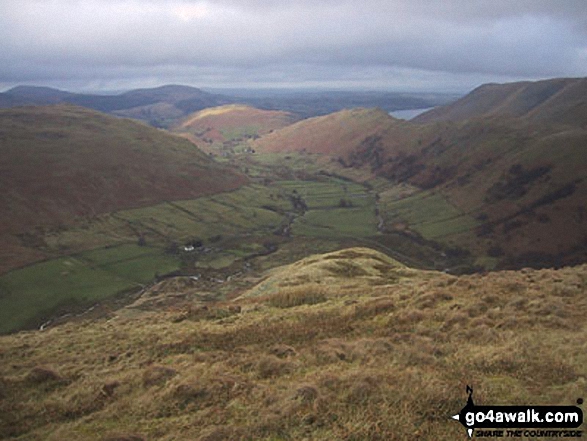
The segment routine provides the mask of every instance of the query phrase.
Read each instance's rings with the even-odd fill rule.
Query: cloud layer
[[[466,88],[483,81],[564,76],[585,76],[587,71],[587,12],[584,0],[444,0],[440,3],[421,0],[279,0],[213,0],[209,1],[167,0],[2,0],[0,9],[0,85],[23,83],[61,83],[89,87],[178,82],[205,86],[288,85],[331,85],[335,87],[441,88],[450,89]]]

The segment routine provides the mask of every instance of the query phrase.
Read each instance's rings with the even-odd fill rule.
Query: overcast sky
[[[71,90],[116,90],[174,83],[205,87],[326,87],[335,88],[465,92],[482,83],[544,78],[587,76],[587,0],[216,0],[0,0],[0,91],[18,84],[46,85]]]

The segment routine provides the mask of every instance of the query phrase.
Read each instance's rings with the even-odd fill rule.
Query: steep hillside
[[[555,124],[565,124],[583,127],[587,126],[587,77],[577,79],[554,79],[535,82],[524,82],[504,84],[489,84],[481,86],[464,97],[449,105],[438,107],[415,118],[414,122],[423,123],[447,121],[462,121],[473,118],[512,117],[520,118],[527,122]]]
[[[232,104],[218,107],[207,108],[188,116],[180,123],[171,129],[175,132],[184,134],[199,145],[212,151],[216,149],[236,147],[240,145],[247,146],[247,141],[266,134],[291,124],[297,119],[294,115],[286,112],[278,111],[261,110],[249,106]]]
[[[362,247],[312,257],[274,271],[250,296],[225,303],[183,302],[176,291],[174,306],[148,308],[142,301],[94,321],[71,322],[55,328],[0,337],[0,435],[3,439],[58,440],[273,440],[277,439],[348,440],[466,440],[465,429],[449,417],[461,411],[467,400],[466,385],[472,386],[477,405],[575,405],[585,393],[587,331],[585,327],[587,266],[554,270],[524,270],[455,277],[444,273],[414,270],[400,265],[382,254]],[[274,288],[256,296],[269,282]]]
[[[246,182],[245,177],[218,165],[187,141],[133,121],[119,119],[78,107],[66,106],[26,107],[0,111],[0,152],[2,159],[0,178],[0,204],[4,207],[0,214],[2,229],[2,271],[39,257],[39,247],[34,246],[35,231],[68,225],[78,218],[91,217],[118,210],[148,206],[169,200],[188,199],[234,189]]]
[[[430,142],[415,145],[398,155],[388,157],[379,174],[393,180],[408,181],[423,191],[400,202],[383,203],[389,215],[388,219],[391,224],[400,226],[410,224],[426,238],[461,247],[477,255],[485,255],[491,258],[479,264],[486,265],[493,259],[493,263],[509,267],[563,265],[586,261],[587,220],[584,214],[587,197],[587,157],[584,152],[587,141],[587,131],[579,128],[559,131],[548,125],[536,125],[530,130],[514,121],[488,121],[476,120],[457,126],[434,127],[436,137]]]

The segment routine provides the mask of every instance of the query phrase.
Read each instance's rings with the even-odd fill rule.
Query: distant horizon
[[[462,90],[442,90],[395,88],[382,88],[363,86],[353,86],[314,85],[312,86],[295,84],[285,85],[260,85],[256,84],[245,86],[197,85],[193,84],[176,82],[163,82],[156,84],[131,86],[117,89],[84,88],[68,87],[64,85],[55,85],[51,82],[27,82],[5,85],[0,89],[0,93],[5,93],[19,87],[31,87],[46,88],[70,93],[100,95],[116,95],[143,89],[147,90],[170,86],[189,87],[199,89],[205,92],[218,94],[237,93],[250,93],[253,97],[262,94],[276,94],[319,93],[323,92],[334,93],[385,93],[417,95],[422,94],[428,94],[458,96],[463,96],[476,88],[486,84],[503,84],[519,82],[530,82],[545,81],[555,79],[576,79],[587,78],[587,76],[570,76],[566,77],[530,78],[526,79],[522,78],[509,81],[493,81],[483,82]]]
[[[17,83],[0,88],[0,93],[5,93],[19,87],[43,88],[79,94],[110,95],[115,95],[137,90],[150,90],[168,86],[190,87],[210,93],[224,93],[228,92],[235,93],[241,92],[276,93],[282,93],[286,94],[295,93],[318,93],[322,92],[343,93],[351,92],[362,93],[433,94],[458,95],[462,95],[473,89],[469,89],[462,91],[450,91],[419,89],[386,88],[382,88],[363,86],[339,86],[339,87],[327,85],[320,86],[290,85],[265,85],[231,86],[200,85],[194,84],[174,82],[162,82],[154,85],[140,85],[121,88],[86,88],[68,87],[65,85],[54,85],[51,83]],[[488,83],[482,83],[476,86],[477,87]]]

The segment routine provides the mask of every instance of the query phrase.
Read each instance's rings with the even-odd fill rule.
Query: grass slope
[[[584,147],[587,140],[587,130],[580,128],[569,129],[556,125],[533,125],[511,119],[498,121],[474,120],[456,125],[429,125],[426,130],[437,135],[421,143],[415,142],[403,152],[389,157],[378,173],[393,180],[406,181],[423,190],[423,195],[411,195],[406,201],[383,204],[386,218],[391,222],[401,219],[425,237],[466,248],[475,255],[491,254],[505,267],[538,266],[573,264],[585,261],[584,244],[587,239],[587,221],[581,214],[584,210],[587,196],[587,165]],[[402,205],[409,209],[403,213],[399,209]],[[451,225],[443,225],[445,220],[449,220]]]
[[[6,439],[157,440],[271,440],[302,439],[325,440],[452,440],[467,437],[461,425],[450,419],[466,402],[465,385],[474,386],[476,404],[511,405],[573,405],[585,392],[587,332],[583,321],[586,311],[587,268],[512,271],[459,277],[407,268],[376,252],[361,248],[314,256],[273,272],[247,296],[226,304],[191,305],[152,310],[128,307],[96,322],[69,323],[43,332],[25,332],[0,338],[0,413],[0,436]]]

